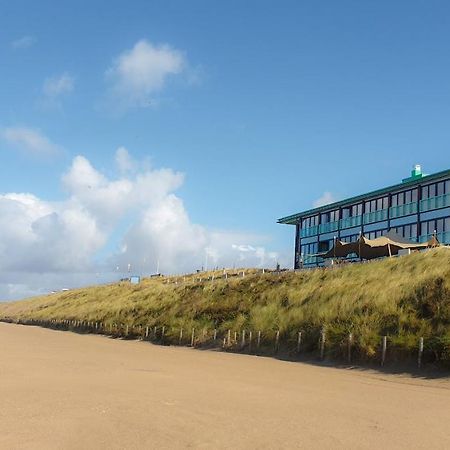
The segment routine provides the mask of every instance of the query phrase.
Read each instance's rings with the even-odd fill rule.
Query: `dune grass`
[[[353,334],[355,359],[370,360],[378,357],[381,336],[388,335],[391,355],[400,358],[416,355],[419,337],[424,337],[426,359],[450,365],[450,248],[440,248],[406,256],[381,260],[365,264],[353,264],[338,268],[295,272],[265,273],[247,269],[245,277],[230,275],[226,280],[221,272],[212,272],[183,277],[167,277],[145,279],[138,285],[132,285],[127,282],[68,291],[0,305],[0,317],[16,320],[43,319],[62,319],[124,324],[130,327],[166,326],[167,341],[177,341],[180,328],[202,330],[216,329],[222,337],[229,329],[235,331],[247,330],[262,331],[264,341],[269,342],[278,330],[287,349],[295,348],[298,332],[302,330],[302,346],[304,351],[316,349],[321,329],[326,331],[326,350],[328,355],[337,358],[345,357],[349,332]]]

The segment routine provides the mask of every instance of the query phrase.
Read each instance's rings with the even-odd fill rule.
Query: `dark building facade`
[[[422,174],[421,167],[416,165],[409,178],[404,179],[402,183],[282,218],[277,223],[295,225],[295,253],[294,268],[318,266],[324,262],[317,254],[329,250],[333,245],[335,237],[345,242],[356,241],[361,234],[371,239],[385,235],[388,231],[393,230],[398,234],[414,242],[426,242],[435,232],[439,241],[444,244],[450,244],[450,170],[428,175]]]

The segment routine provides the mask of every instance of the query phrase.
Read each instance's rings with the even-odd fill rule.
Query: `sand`
[[[244,448],[311,448],[450,449],[450,383],[448,379],[430,380],[381,374],[376,372],[331,368],[258,357],[175,347],[163,347],[144,342],[116,340],[105,337],[54,331],[41,328],[0,323],[0,449],[55,449]]]

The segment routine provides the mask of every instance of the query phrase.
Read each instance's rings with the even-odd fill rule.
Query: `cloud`
[[[127,272],[129,263],[133,272],[144,274],[155,272],[157,268],[164,273],[186,273],[206,266],[215,267],[274,266],[281,255],[266,249],[267,236],[227,230],[214,230],[192,222],[182,200],[176,193],[184,181],[184,174],[168,168],[147,168],[138,170],[142,165],[136,164],[133,171],[121,172],[115,177],[109,177],[94,167],[88,159],[80,155],[74,158],[69,168],[60,178],[67,194],[63,201],[53,202],[41,199],[31,193],[7,193],[0,196],[0,297],[8,299],[86,284],[115,280]],[[129,169],[128,160],[132,158],[124,148],[116,152],[116,158],[125,158],[125,168]]]
[[[42,89],[42,96],[38,101],[38,106],[45,110],[58,110],[62,109],[62,99],[74,91],[75,84],[75,78],[66,72],[60,75],[46,78],[44,81]]]
[[[30,128],[17,126],[19,127],[8,127],[0,130],[0,137],[6,142],[19,150],[31,155],[39,157],[49,157],[54,156],[61,152],[61,147],[60,147],[49,140],[41,131]]]
[[[43,90],[44,95],[51,98],[55,98],[64,94],[67,94],[73,91],[74,87],[74,78],[66,72],[58,76],[48,78],[44,81]]]
[[[314,209],[315,208],[333,203],[337,201],[337,199],[333,193],[327,191],[322,194],[323,195],[313,202]]]
[[[135,170],[136,166],[135,162],[130,155],[128,151],[125,147],[119,147],[116,151],[115,158],[116,164],[118,168],[121,173],[126,173]]]
[[[123,108],[134,107],[147,107],[157,102],[152,96],[163,89],[170,77],[183,73],[188,65],[185,55],[180,51],[166,44],[157,45],[145,40],[140,40],[130,49],[125,51],[116,58],[111,66],[105,73],[111,85],[110,95],[119,102]]]
[[[11,47],[14,49],[25,49],[30,47],[34,45],[36,41],[35,37],[27,35],[26,35],[11,42]]]

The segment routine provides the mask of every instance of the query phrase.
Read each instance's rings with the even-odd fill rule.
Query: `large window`
[[[345,219],[349,217],[354,217],[362,215],[362,203],[342,208],[342,219]]]
[[[387,233],[387,229],[382,229],[384,230],[378,230],[367,233],[365,236],[370,239],[375,239],[379,237],[383,236]]]
[[[317,243],[313,243],[301,245],[301,254],[304,256],[312,255],[318,253],[318,243],[316,242]]]
[[[394,231],[399,235],[403,237],[414,241],[417,237],[417,224],[408,224],[410,225],[406,225],[393,228]]]
[[[447,181],[443,181],[436,183],[430,184],[422,187],[422,199],[426,199],[431,198],[436,196],[440,196],[446,194],[450,194],[450,180],[445,180]]]
[[[417,201],[418,197],[418,191],[416,187],[415,189],[413,189],[398,193],[392,195],[391,198],[391,204],[393,207],[411,203]]]
[[[358,234],[354,234],[354,235],[343,237],[342,236],[341,241],[348,243],[351,242],[356,242],[359,238],[360,235]]]
[[[421,229],[420,234],[423,236],[428,235],[432,235],[434,232],[439,233],[450,232],[450,217],[446,217],[448,218],[443,218],[432,220],[425,222],[421,222]]]
[[[308,228],[313,227],[318,225],[319,220],[319,216],[317,215],[309,217],[308,217],[302,220],[302,228]]]
[[[387,195],[386,197],[382,197],[377,199],[370,200],[365,202],[365,213],[369,213],[385,209],[387,209],[389,203]]]

